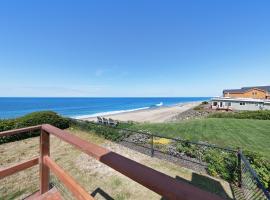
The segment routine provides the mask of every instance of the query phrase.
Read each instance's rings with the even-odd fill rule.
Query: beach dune
[[[106,118],[111,118],[115,120],[124,121],[145,122],[152,122],[156,123],[160,122],[164,122],[168,121],[175,116],[179,114],[200,104],[202,102],[191,102],[193,103],[188,103],[167,107],[163,107],[152,109],[147,109],[129,112],[128,112],[109,115],[102,116]],[[82,120],[95,121],[98,119],[95,117],[91,117],[89,118],[85,118]]]

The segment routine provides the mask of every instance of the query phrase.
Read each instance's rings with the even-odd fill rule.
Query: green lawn
[[[192,120],[175,123],[157,123],[149,124],[151,123],[136,124],[132,125],[131,129],[148,130],[156,134],[163,135],[173,137],[179,137],[190,140],[197,141],[206,141],[210,143],[219,145],[223,146],[236,147],[240,147],[245,150],[259,152],[266,157],[270,159],[270,120],[262,120],[240,119],[211,118],[210,118],[205,119],[197,120]]]

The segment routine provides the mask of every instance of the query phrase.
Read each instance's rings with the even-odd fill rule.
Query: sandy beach
[[[135,111],[122,113],[110,115],[106,115],[102,117],[108,118],[111,118],[115,120],[124,121],[146,122],[155,122],[155,123],[168,121],[175,116],[179,114],[200,104],[202,102],[191,102],[193,103],[188,103],[167,107],[163,107],[152,109],[148,109]],[[95,121],[98,119],[95,117],[91,117],[89,118],[85,118],[82,120]]]

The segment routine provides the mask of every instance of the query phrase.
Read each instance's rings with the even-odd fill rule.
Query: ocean
[[[168,98],[164,97],[142,98],[24,98],[18,97],[14,98],[8,97],[0,98],[0,119],[5,119],[19,117],[32,112],[38,111],[42,111],[47,110],[54,111],[63,116],[76,118],[91,117],[102,115],[119,113],[133,111],[143,109],[154,108],[162,106],[170,106],[183,103],[208,100],[211,98],[209,97],[174,97]]]

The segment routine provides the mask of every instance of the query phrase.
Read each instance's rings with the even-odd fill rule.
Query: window
[[[213,106],[217,106],[217,102],[213,102]]]
[[[240,102],[240,105],[245,105],[245,102]]]
[[[225,106],[231,106],[231,102],[225,102]]]

